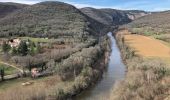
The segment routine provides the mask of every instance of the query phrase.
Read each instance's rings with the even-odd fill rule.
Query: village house
[[[31,75],[34,79],[35,78],[38,76],[39,72],[37,68],[33,68],[31,71]]]
[[[18,47],[21,42],[21,40],[19,39],[10,39],[8,43],[12,48],[14,47]]]

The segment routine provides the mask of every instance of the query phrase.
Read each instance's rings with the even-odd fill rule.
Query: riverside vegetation
[[[26,5],[14,3],[0,3],[0,75],[2,80],[0,83],[0,96],[2,100],[62,100],[69,99],[76,95],[96,82],[102,75],[102,73],[107,63],[110,50],[110,39],[105,35],[108,30],[116,29],[118,26],[134,21],[131,23],[125,26],[134,33],[142,33],[142,35],[148,35],[169,42],[169,22],[165,19],[169,19],[169,11],[159,13],[155,13],[141,18],[139,17],[149,14],[148,12],[135,10],[127,10],[127,11],[111,9],[100,9],[86,8],[78,9],[72,5],[61,2],[47,1],[49,2],[43,2],[32,5]],[[127,78],[115,86],[111,94],[111,100],[159,100],[168,99],[169,91],[169,83],[170,83],[168,66],[155,59],[146,59],[136,56],[135,51],[125,43],[125,39],[117,34],[116,39],[122,54],[122,57],[127,66]],[[22,42],[15,47],[11,46],[10,44],[14,39],[18,39]],[[32,73],[32,69],[36,69],[37,76],[31,77]],[[147,26],[148,22],[148,17],[154,20],[149,20],[150,26]],[[13,75],[18,77],[7,80]],[[165,23],[165,25],[159,24],[161,23]],[[154,18],[152,17],[159,15]],[[132,21],[137,18],[139,19]],[[162,17],[158,17],[162,15]]]
[[[116,34],[117,43],[120,49],[122,54],[122,58],[127,66],[127,74],[125,80],[124,80],[118,84],[115,85],[111,93],[111,95],[110,99],[113,100],[168,100],[169,93],[170,87],[169,85],[170,81],[170,70],[167,65],[163,63],[160,60],[156,59],[146,59],[136,55],[134,50],[126,43],[124,37],[120,34]]]
[[[0,93],[1,99],[6,100],[50,100],[58,100],[69,99],[96,82],[102,75],[102,73],[107,63],[108,58],[110,50],[110,41],[108,37],[104,34],[107,28],[101,23],[96,21],[82,13],[80,10],[71,5],[65,3],[59,2],[52,2],[43,2],[39,3],[29,6],[23,6],[14,11],[9,12],[4,14],[4,16],[0,18],[0,54],[1,72]],[[17,75],[16,79],[8,80],[12,75],[16,76]],[[31,70],[36,69],[36,75],[33,76],[34,71]],[[7,66],[11,67],[13,69],[9,69]],[[1,5],[7,5],[2,3]],[[17,3],[15,6],[19,6]]]
[[[21,86],[13,88],[8,89],[4,92],[0,92],[1,97],[5,100],[10,100],[15,99],[17,100],[38,99],[44,100],[49,99],[53,99],[62,100],[68,98],[75,95],[80,92],[91,84],[92,84],[101,77],[102,73],[102,69],[103,70],[105,66],[104,62],[104,58],[103,58],[108,51],[109,53],[109,40],[107,36],[103,37],[101,45],[97,44],[93,46],[90,46],[72,54],[68,57],[64,59],[60,62],[56,62],[52,57],[50,61],[46,64],[50,66],[52,66],[46,69],[53,72],[53,77],[48,79],[49,80],[44,79],[44,81],[32,85],[27,87],[21,87]],[[98,58],[101,58],[102,63],[100,64],[96,64],[94,63],[98,63]],[[58,85],[61,81],[63,81],[62,82],[62,84]],[[57,80],[62,80],[60,81],[59,81]]]

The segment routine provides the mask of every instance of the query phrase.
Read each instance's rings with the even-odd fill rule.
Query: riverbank
[[[107,66],[107,69],[105,70],[104,71],[102,79],[98,81],[95,85],[91,86],[84,91],[79,95],[77,96],[75,100],[108,100],[110,92],[110,91],[112,87],[115,83],[116,81],[120,81],[120,80],[124,79],[125,73],[125,66],[122,61],[121,56],[121,55],[118,48],[116,44],[116,41],[112,35],[111,31],[110,33],[109,31],[108,35],[110,39],[111,43],[111,47],[112,51],[111,51],[109,59],[110,59]]]
[[[127,74],[125,80],[122,81],[115,85],[111,93],[110,99],[113,100],[169,100],[170,88],[170,84],[169,86],[170,80],[170,70],[166,64],[158,59],[154,58],[147,58],[147,59],[141,56],[137,55],[135,49],[130,46],[129,45],[129,44],[125,39],[122,33],[120,35],[118,31],[117,34],[115,36],[117,40],[117,43],[119,47],[122,54],[122,57],[127,67]]]
[[[82,91],[86,89],[90,86],[94,84],[100,79],[107,64],[110,50],[110,42],[109,38],[106,36],[101,38],[101,43],[90,46],[86,48],[84,48],[80,51],[70,55],[69,57],[57,63],[54,67],[56,70],[58,74],[44,78],[43,77],[41,81],[36,81],[37,79],[27,86],[22,86],[20,82],[18,85],[13,88],[9,88],[0,93],[1,98],[4,100],[14,100],[12,99],[21,100],[30,100],[34,99],[39,100],[47,100],[51,99],[60,100],[64,100],[69,99],[78,94]]]

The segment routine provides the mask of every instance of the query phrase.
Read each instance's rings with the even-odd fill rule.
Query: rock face
[[[151,13],[143,11],[135,10],[129,10],[125,11],[127,14],[129,19],[134,20],[139,18],[150,14]]]
[[[94,19],[100,22],[105,24],[106,25],[120,25],[125,24],[131,22],[131,21],[146,15],[149,14],[148,12],[136,10],[124,10],[108,9],[98,9],[92,8],[86,7],[88,8],[82,8],[81,11],[85,14]]]

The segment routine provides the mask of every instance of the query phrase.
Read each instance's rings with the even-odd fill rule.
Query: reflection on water
[[[78,100],[106,100],[108,98],[110,90],[111,90],[116,81],[122,80],[124,78],[125,74],[125,66],[122,61],[119,49],[117,46],[116,42],[110,31],[108,34],[108,35],[110,38],[112,42],[112,51],[110,56],[110,60],[109,62],[107,71],[103,73],[103,78],[96,84],[92,87],[84,91],[74,99]]]

